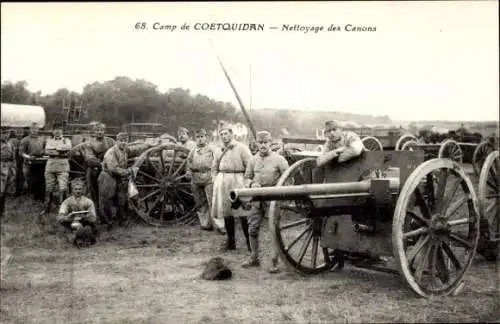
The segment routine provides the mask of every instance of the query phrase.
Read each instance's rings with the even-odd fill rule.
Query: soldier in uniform
[[[272,138],[271,134],[267,131],[262,131],[257,133],[257,143],[259,152],[253,156],[246,168],[245,175],[245,187],[250,188],[256,188],[274,186],[285,171],[290,166],[284,157],[271,150]],[[259,251],[259,233],[262,220],[264,219],[270,204],[266,201],[262,202],[253,202],[252,215],[248,217],[249,225],[249,231],[251,251],[250,258],[241,265],[245,268],[256,266],[260,266]],[[273,248],[272,264],[268,272],[275,273],[279,271],[277,267],[278,259],[278,255]]]
[[[121,132],[116,136],[116,144],[112,147],[104,154],[102,170],[98,177],[99,193],[99,203],[101,223],[106,224],[109,231],[112,227],[112,219],[111,208],[116,202],[117,212],[117,217],[119,221],[119,225],[122,226],[128,221],[128,200],[127,193],[129,176],[132,175],[132,169],[128,167],[128,159],[138,155],[147,149],[153,146],[152,144],[139,144],[132,147],[127,147],[129,137],[127,133]]]
[[[214,186],[212,208],[212,216],[219,221],[223,219],[225,230],[227,234],[227,239],[223,246],[223,250],[232,250],[236,249],[235,240],[235,223],[234,218],[235,216],[228,198],[230,190],[234,188],[244,188],[244,173],[252,155],[248,147],[242,143],[234,140],[232,129],[227,125],[222,125],[218,131],[224,145],[220,154],[217,155],[212,166],[212,176],[214,180]],[[248,231],[248,222],[246,217],[239,217],[246,240],[248,249],[251,250],[250,245]]]
[[[6,195],[13,195],[15,192],[16,166],[16,161],[15,150],[12,145],[8,143],[8,139],[9,133],[1,130],[0,164],[0,217],[3,216],[5,205]]]
[[[196,147],[196,143],[189,138],[189,133],[188,129],[184,128],[185,127],[180,127],[178,130],[178,138],[181,144],[189,150],[191,150],[190,151]]]
[[[46,190],[45,205],[42,214],[49,213],[50,211],[50,206],[53,200],[58,206],[63,200],[66,192],[67,192],[70,167],[68,159],[68,154],[71,149],[71,141],[63,136],[62,129],[54,129],[53,134],[53,138],[47,140],[45,148],[46,155],[49,155],[45,169],[45,182]]]
[[[97,234],[96,222],[97,220],[94,202],[83,195],[85,188],[83,180],[77,178],[72,181],[71,186],[72,195],[63,201],[59,209],[59,213],[56,221],[65,229],[70,231],[69,236],[69,241],[74,241],[78,229],[87,226],[91,228],[93,234],[96,236]]]
[[[87,144],[84,144],[83,152],[83,156],[86,168],[86,180],[90,197],[99,209],[99,195],[98,178],[101,171],[101,162],[103,161],[104,155],[115,143],[113,139],[104,135],[105,129],[105,125],[102,123],[93,123],[93,132],[92,136]]]
[[[188,176],[191,180],[191,186],[195,202],[198,208],[197,212],[201,227],[204,230],[213,230],[214,226],[211,214],[212,199],[213,185],[211,172],[211,168],[215,155],[216,148],[209,144],[207,138],[207,133],[205,129],[201,129],[196,132],[196,138],[197,146],[195,149],[191,150],[187,158],[187,172]]]
[[[33,163],[33,158],[40,157],[44,155],[46,139],[38,134],[40,129],[38,123],[32,123],[30,130],[30,134],[21,140],[19,149],[20,155],[24,160],[23,167],[23,175],[26,180],[29,192],[33,195],[36,200],[44,201],[44,197],[45,193],[44,188],[44,184],[43,165],[39,163]]]
[[[23,160],[19,154],[20,143],[23,137],[23,129],[16,129],[15,131],[11,131],[11,135],[8,141],[9,144],[14,148],[16,161],[16,187],[15,196],[20,196],[25,188],[24,182],[25,180],[23,176]]]
[[[336,158],[339,163],[342,163],[360,155],[364,151],[364,146],[359,136],[353,132],[341,130],[337,122],[333,121],[327,121],[325,124],[325,128],[324,132],[327,139],[322,150],[323,154],[317,158],[317,166],[322,166]]]

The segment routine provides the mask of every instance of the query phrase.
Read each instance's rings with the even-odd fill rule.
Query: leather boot
[[[221,248],[222,251],[232,250],[236,250],[235,241],[235,225],[234,218],[232,217],[225,217],[224,220],[227,238]]]
[[[258,237],[250,237],[249,242],[250,240],[251,250],[251,254],[249,259],[242,264],[242,268],[256,267],[260,266],[259,253],[259,242]]]
[[[240,217],[240,220],[243,232],[246,240],[247,248],[249,252],[252,252],[252,249],[250,241],[249,230],[248,219],[245,217]]]

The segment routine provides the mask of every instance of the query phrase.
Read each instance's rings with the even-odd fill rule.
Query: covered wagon
[[[42,106],[32,105],[25,105],[2,103],[1,106],[1,128],[21,128],[28,127],[34,122],[38,123],[40,127],[44,127],[46,122],[46,116],[44,108]]]

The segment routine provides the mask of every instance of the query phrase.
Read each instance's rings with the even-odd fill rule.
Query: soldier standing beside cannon
[[[270,187],[275,185],[282,174],[288,169],[289,165],[285,158],[275,152],[271,151],[272,137],[268,131],[262,131],[257,133],[257,137],[258,153],[253,156],[246,168],[245,175],[245,187],[250,188]],[[241,265],[245,268],[260,266],[259,251],[259,233],[262,220],[264,219],[269,207],[269,201],[253,202],[252,215],[248,217],[249,225],[249,232],[251,251],[250,258]],[[277,266],[278,260],[278,254],[274,248],[271,262],[272,262],[268,272],[275,273],[279,271]]]
[[[200,129],[195,133],[197,145],[195,149],[191,150],[187,158],[187,172],[188,176],[191,180],[191,185],[194,198],[197,208],[197,212],[201,227],[204,230],[213,230],[214,226],[211,214],[213,183],[211,172],[211,168],[216,152],[215,153],[216,148],[209,144],[207,140],[207,133],[205,129]]]
[[[364,146],[359,136],[353,132],[347,131],[342,131],[339,126],[335,121],[327,121],[325,124],[325,128],[324,133],[327,139],[322,150],[323,154],[317,158],[317,165],[322,166],[326,164],[330,161],[336,158],[339,163],[347,161],[361,154],[364,150]]]
[[[83,156],[86,167],[86,180],[90,197],[95,203],[98,209],[99,195],[98,178],[101,171],[101,162],[103,161],[104,155],[115,143],[113,139],[104,135],[105,129],[105,125],[102,123],[96,123],[93,127],[93,134],[88,143],[84,148]]]
[[[45,152],[49,157],[46,164],[45,171],[45,185],[46,189],[45,204],[41,214],[42,215],[50,212],[50,207],[53,200],[57,205],[61,204],[67,191],[70,167],[68,158],[68,154],[71,149],[71,141],[63,136],[62,129],[54,129],[53,134],[53,138],[47,139],[45,148]]]
[[[222,140],[224,146],[221,153],[215,158],[212,167],[212,176],[214,180],[214,186],[212,206],[212,217],[216,218],[215,222],[218,223],[223,219],[225,228],[227,235],[227,239],[222,248],[224,250],[232,250],[236,249],[235,243],[235,223],[234,219],[235,215],[231,208],[231,204],[228,198],[231,189],[244,187],[244,173],[252,155],[248,147],[242,143],[236,141],[233,137],[232,129],[227,125],[223,125],[219,130],[219,134]],[[242,216],[240,220],[247,244],[247,248],[251,251],[248,232],[248,223],[247,218]],[[217,224],[218,228],[222,225]]]
[[[5,131],[1,131],[0,164],[0,217],[2,217],[4,212],[6,196],[15,193],[16,166],[16,162],[15,149],[8,141],[9,133]]]
[[[39,135],[39,127],[38,123],[32,123],[30,130],[30,134],[22,139],[20,143],[20,156],[24,159],[23,166],[23,174],[26,181],[29,193],[32,194],[35,200],[44,201],[45,190],[44,189],[44,167],[41,163],[37,163],[36,158],[44,156],[45,145],[46,141],[44,137]]]
[[[178,132],[178,138],[181,144],[182,145],[186,148],[191,151],[192,149],[196,148],[196,143],[189,138],[189,130],[183,127],[179,127]]]
[[[127,193],[129,177],[132,175],[132,169],[128,167],[128,159],[141,153],[152,146],[151,144],[138,144],[131,147],[127,147],[129,137],[127,133],[121,132],[116,136],[116,144],[112,147],[104,154],[102,171],[100,173],[98,178],[99,192],[99,201],[101,222],[106,225],[109,231],[112,227],[112,220],[111,207],[116,203],[117,210],[116,214],[119,222],[119,226],[124,226],[128,220],[128,198]]]

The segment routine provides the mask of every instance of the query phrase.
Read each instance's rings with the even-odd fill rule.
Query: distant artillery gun
[[[451,159],[436,158],[425,161],[423,150],[410,151],[385,151],[365,152],[359,157],[343,163],[331,162],[323,167],[316,167],[316,154],[308,156],[306,152],[283,174],[274,187],[231,190],[230,197],[234,207],[246,203],[257,201],[270,201],[269,220],[274,243],[284,263],[291,269],[303,275],[317,274],[336,268],[341,269],[347,261],[357,267],[399,274],[416,294],[423,297],[440,296],[459,293],[463,286],[463,278],[471,265],[484,231],[480,231],[481,219],[485,217],[485,208],[489,208],[483,197],[490,197],[481,191],[478,200],[472,183],[461,164]],[[498,209],[498,194],[491,203]],[[490,164],[491,156],[483,169]]]

